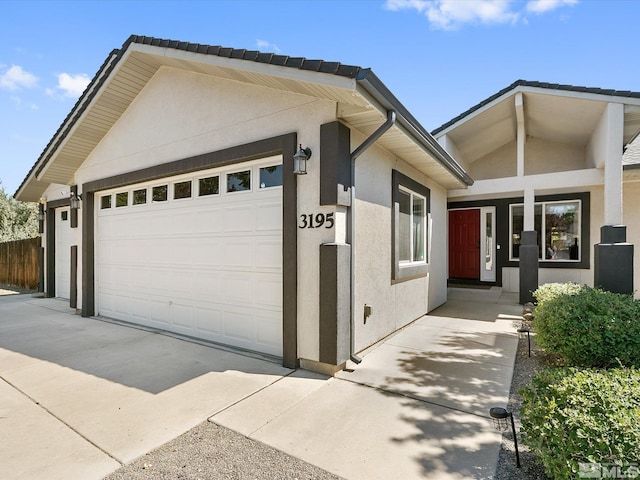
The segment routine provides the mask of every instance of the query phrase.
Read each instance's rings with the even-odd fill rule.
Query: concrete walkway
[[[271,362],[181,340],[164,335],[73,315],[63,302],[22,295],[0,298],[0,437],[12,441],[0,443],[0,463],[6,479],[97,479],[208,419],[348,479],[429,478],[491,478],[495,469],[501,438],[487,418],[489,407],[506,405],[517,344],[514,322],[521,318],[516,296],[501,294],[500,290],[451,289],[448,303],[362,354],[363,362],[330,378],[301,370],[291,371]]]

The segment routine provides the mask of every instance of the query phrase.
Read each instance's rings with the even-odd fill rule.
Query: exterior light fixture
[[[531,357],[531,343],[530,330],[527,328],[520,328],[516,331],[520,334],[521,333],[525,333],[527,334],[528,342],[528,356]]]
[[[74,210],[76,210],[80,209],[81,197],[82,196],[74,192],[70,194],[70,208]]]
[[[303,149],[300,143],[300,148],[293,157],[294,163],[294,169],[293,173],[297,175],[303,175],[307,174],[307,170],[306,166],[307,162],[313,153],[309,147]]]
[[[513,434],[516,456],[516,467],[519,468],[521,467],[516,433],[515,426],[512,413],[501,407],[492,407],[489,412],[490,415],[493,420],[493,424],[496,430],[503,432],[508,429],[508,425],[507,418],[511,419],[510,420],[511,426]]]
[[[40,204],[37,217],[39,222],[41,222],[45,220],[45,211],[42,204]]]

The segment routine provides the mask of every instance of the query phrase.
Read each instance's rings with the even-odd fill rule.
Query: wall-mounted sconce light
[[[303,149],[300,143],[300,148],[293,157],[294,163],[294,174],[299,175],[303,175],[307,174],[307,170],[306,166],[307,162],[313,153],[309,147]]]
[[[37,217],[39,222],[43,222],[44,221],[46,216],[46,212],[41,204],[38,210],[38,217]]]
[[[81,199],[81,195],[74,192],[72,192],[70,196],[70,208],[76,210],[80,209]]]
[[[493,420],[493,424],[497,431],[505,432],[508,428],[507,418],[511,419],[510,420],[514,441],[516,456],[516,464],[517,468],[521,467],[516,433],[515,426],[512,413],[501,407],[492,407],[489,412],[490,415]]]

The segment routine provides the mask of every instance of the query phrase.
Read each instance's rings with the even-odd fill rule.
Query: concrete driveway
[[[330,378],[301,370],[291,371],[271,362],[185,341],[156,333],[77,316],[61,301],[24,296],[0,297],[0,435],[12,441],[0,443],[0,460],[5,479],[98,479],[207,419],[348,479],[429,478],[448,479],[491,478],[495,469],[501,438],[487,418],[490,406],[506,406],[518,339],[514,323],[522,314],[516,296],[503,295],[498,288],[487,291],[452,289],[448,303],[362,354],[363,362]]]
[[[292,371],[275,363],[177,339],[165,335],[78,316],[62,301],[22,295],[0,296],[0,462],[3,479],[100,479],[117,468],[197,425],[208,417],[270,385]]]

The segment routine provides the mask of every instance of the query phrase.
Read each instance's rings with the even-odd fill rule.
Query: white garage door
[[[71,256],[70,249],[73,239],[73,231],[70,227],[70,216],[69,207],[55,208],[55,296],[61,298],[66,299],[70,299],[70,288]]]
[[[278,356],[282,356],[282,158],[277,157],[194,174],[181,176],[96,194],[97,212],[96,244],[97,282],[97,311],[101,315]]]

